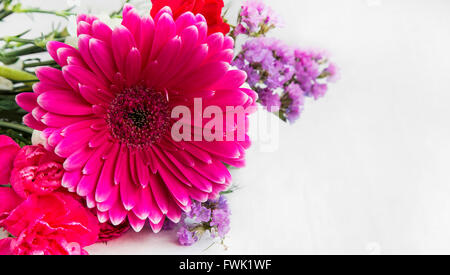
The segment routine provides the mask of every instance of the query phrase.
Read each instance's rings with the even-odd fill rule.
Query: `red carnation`
[[[225,35],[229,33],[230,29],[229,25],[223,21],[222,14],[222,10],[224,6],[223,0],[152,0],[152,4],[153,4],[151,12],[153,18],[163,7],[169,6],[173,12],[173,16],[176,20],[181,14],[190,11],[195,14],[202,14],[205,18],[208,24],[208,28],[209,34],[220,32]]]

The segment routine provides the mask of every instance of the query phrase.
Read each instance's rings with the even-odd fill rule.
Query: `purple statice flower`
[[[327,69],[325,71],[328,75],[328,82],[333,83],[337,82],[339,79],[339,70],[337,66],[335,64],[330,62]]]
[[[177,234],[179,243],[182,245],[187,246],[194,245],[204,233],[209,232],[211,237],[214,238],[219,237],[223,239],[230,230],[230,217],[231,213],[226,197],[222,196],[215,200],[210,200],[204,203],[194,202],[190,212],[183,215],[183,220],[182,225]]]
[[[211,227],[215,228],[215,232],[213,234],[216,232],[220,238],[223,238],[229,233],[230,229],[230,215],[228,211],[224,209],[215,209],[212,216],[212,220],[210,224]]]
[[[178,242],[179,240],[180,245],[185,246],[191,246],[196,243],[199,239],[196,233],[191,231],[187,226],[183,225],[179,230],[177,233],[178,237]]]
[[[258,89],[256,90],[258,94],[260,102],[267,110],[271,112],[275,112],[275,113],[279,111],[281,106],[281,100],[279,94],[272,92],[274,91],[268,88],[263,88],[265,89]]]
[[[285,111],[284,114],[285,118],[291,123],[294,123],[300,116],[303,110],[304,102],[304,93],[298,84],[292,83],[286,88],[286,92],[283,98],[283,107]]]
[[[207,209],[209,208],[203,206],[202,203],[198,202],[193,202],[191,209],[191,210],[188,214],[187,212],[187,217],[193,220],[198,223],[207,222],[209,222],[211,219],[211,209]]]
[[[279,22],[280,22],[279,18],[272,9],[268,6],[261,0],[248,0],[244,2],[239,15],[238,24],[234,31],[234,35],[244,34],[257,37],[265,34],[272,29],[280,25]]]
[[[294,61],[294,57],[290,48],[279,40],[271,38],[256,38],[248,41],[244,44],[242,50],[233,63],[233,65],[246,72],[248,76],[248,83],[253,88],[269,88],[273,90],[284,87],[285,83],[291,80],[295,73],[295,69],[292,65]]]
[[[306,96],[314,97],[316,99],[323,97],[326,93],[328,89],[328,83],[335,82],[338,78],[338,70],[334,63],[329,62],[326,54],[324,53],[312,51],[307,51],[298,49],[294,51],[295,60],[296,76],[297,82],[305,93]]]
[[[329,62],[326,54],[322,52],[297,49],[293,49],[281,41],[273,38],[262,37],[249,40],[243,45],[242,50],[235,60],[233,65],[247,73],[248,77],[248,83],[259,95],[259,103],[269,110],[271,106],[278,107],[281,100],[281,108],[275,108],[274,111],[280,110],[279,114],[281,119],[293,123],[298,119],[303,110],[304,101],[304,97],[312,97],[318,99],[324,96],[327,92],[329,83],[335,81],[338,77],[338,70],[334,63]]]

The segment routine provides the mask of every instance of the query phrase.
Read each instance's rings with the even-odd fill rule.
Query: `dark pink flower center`
[[[127,88],[113,100],[110,105],[107,114],[107,120],[111,133],[114,138],[132,148],[143,148],[159,142],[163,136],[169,132],[170,128],[170,112],[168,100],[164,93],[142,87]]]

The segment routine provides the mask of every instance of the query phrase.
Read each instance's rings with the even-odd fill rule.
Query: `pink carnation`
[[[0,223],[9,216],[9,214],[24,200],[18,196],[14,191],[12,188],[6,187],[0,187]]]
[[[246,79],[244,71],[230,69],[230,63],[233,58],[234,40],[220,33],[208,34],[208,26],[205,17],[187,12],[174,19],[169,7],[162,8],[154,17],[147,16],[143,17],[130,4],[123,8],[123,23],[113,30],[95,16],[78,15],[78,49],[59,42],[50,42],[47,46],[49,53],[62,69],[43,67],[35,71],[40,81],[33,88],[34,92],[20,94],[17,98],[18,105],[30,113],[24,117],[25,124],[37,130],[43,131],[49,148],[65,159],[62,185],[69,190],[85,198],[89,207],[95,209],[100,222],[110,221],[115,226],[128,220],[134,230],[140,231],[148,220],[154,232],[160,231],[167,217],[174,222],[179,222],[183,211],[190,212],[192,200],[203,202],[216,197],[231,184],[231,176],[224,163],[240,167],[245,166],[245,152],[250,146],[247,116],[255,110],[245,111],[244,123],[234,123],[228,131],[215,129],[217,135],[229,137],[244,133],[245,137],[237,141],[174,141],[171,136],[171,128],[177,120],[171,119],[171,111],[182,104],[194,114],[194,99],[202,98],[202,111],[211,106],[216,106],[225,111],[228,106],[247,110],[256,105],[257,96],[253,91],[242,87]],[[211,118],[204,120],[202,124],[186,120],[187,127],[212,131]]]
[[[11,173],[10,182],[17,194],[23,198],[25,198],[31,194],[48,194],[60,188],[64,170],[62,164],[63,161],[52,152],[48,151],[41,146],[26,146],[18,152],[14,161],[13,169]]]
[[[93,244],[97,241],[99,230],[99,225],[94,215],[93,215],[71,196],[59,192],[55,192],[47,195],[31,195],[13,211],[6,219],[1,222],[0,226],[4,227],[7,231],[17,237],[3,240],[0,243],[0,253],[6,254],[23,255],[82,255],[88,253],[82,248]]]
[[[0,185],[5,185],[9,184],[9,181],[14,160],[17,154],[21,147],[11,138],[7,136],[3,135],[0,138],[0,161],[1,159],[0,166]]]

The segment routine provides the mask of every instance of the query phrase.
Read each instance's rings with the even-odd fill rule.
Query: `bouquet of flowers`
[[[287,122],[293,123],[299,118],[307,98],[318,99],[325,95],[329,83],[337,79],[337,68],[323,52],[295,48],[266,35],[279,25],[280,19],[263,1],[254,0],[244,1],[235,24],[228,20],[223,0],[152,0],[152,11],[139,10],[128,3],[105,19],[87,14],[74,14],[71,9],[55,11],[24,7],[17,0],[0,0],[0,23],[18,13],[44,13],[69,19],[67,27],[59,28],[35,38],[27,38],[27,32],[0,38],[0,167],[0,225],[10,236],[0,240],[0,254],[87,254],[85,247],[117,238],[130,229],[138,232],[148,225],[156,234],[162,230],[173,230],[181,245],[191,246],[203,236],[223,240],[230,229],[230,211],[226,195],[233,192],[230,167],[245,167],[245,154],[250,145],[248,117],[261,105]],[[76,24],[76,35],[70,32],[71,24]],[[76,23],[69,23],[76,17]]]

